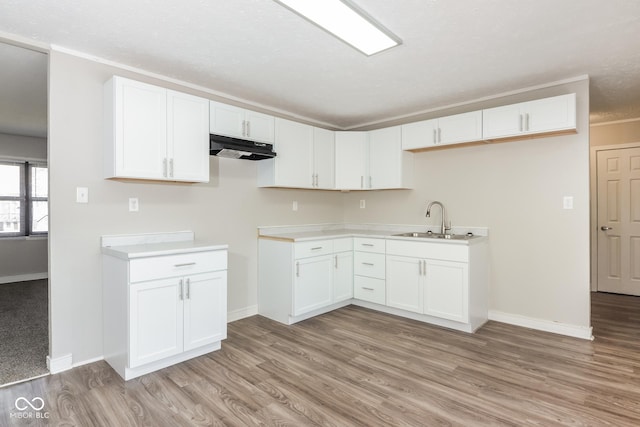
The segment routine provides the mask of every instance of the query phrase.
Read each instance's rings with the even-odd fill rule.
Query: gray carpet
[[[48,282],[47,279],[6,284],[0,284],[0,385],[29,378],[47,373],[46,360],[48,353]]]

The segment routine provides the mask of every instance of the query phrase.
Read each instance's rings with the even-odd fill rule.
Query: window
[[[0,161],[0,237],[39,235],[44,235],[48,233],[48,170],[45,164],[26,162],[12,162]]]

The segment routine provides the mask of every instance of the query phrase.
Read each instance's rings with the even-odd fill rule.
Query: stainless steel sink
[[[395,234],[394,236],[403,237],[425,238],[434,239],[440,239],[463,240],[468,240],[472,239],[476,236],[471,233],[458,235],[447,234],[427,232],[408,232],[406,233]]]

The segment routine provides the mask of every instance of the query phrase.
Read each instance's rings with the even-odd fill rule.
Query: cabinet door
[[[424,313],[430,315],[451,320],[468,323],[468,264],[464,263],[432,260],[426,260],[426,275],[424,289]]]
[[[575,129],[576,125],[576,99],[575,94],[564,95],[527,102],[524,108],[526,130],[531,133],[542,132],[548,132],[567,129]]]
[[[273,144],[274,142],[274,130],[275,118],[269,115],[248,110],[245,111],[246,128],[246,137],[251,140]]]
[[[114,118],[115,167],[114,176],[118,177],[152,179],[164,179],[164,165],[167,160],[166,126],[167,122],[166,111],[166,89],[114,76],[114,89],[115,93]]]
[[[343,252],[334,255],[334,270],[333,293],[333,302],[339,302],[353,298],[353,279],[354,275],[353,266],[353,252]]]
[[[241,108],[213,101],[210,101],[210,133],[238,138],[245,138],[245,110]]]
[[[325,189],[331,189],[335,188],[335,141],[334,136],[335,132],[319,128],[314,128],[313,156],[314,164],[313,170],[316,176],[316,188]]]
[[[379,189],[394,188],[402,187],[402,171],[403,163],[402,154],[401,128],[398,126],[380,129],[370,132],[369,139],[369,177],[366,183],[367,188]]]
[[[461,143],[475,141],[481,141],[483,136],[482,133],[482,111],[475,111],[467,113],[444,117],[438,119],[438,145],[444,145]]]
[[[129,367],[133,368],[183,352],[183,302],[181,298],[181,278],[169,279],[140,283],[130,285],[129,308],[129,320],[130,324],[129,339]]]
[[[493,138],[513,136],[521,134],[523,129],[523,123],[520,110],[521,104],[514,104],[505,106],[482,110],[483,118],[483,139],[489,139]]]
[[[335,139],[336,161],[336,188],[347,190],[366,189],[367,187],[365,180],[368,175],[368,132],[335,132]]]
[[[303,124],[279,118],[275,122],[275,141],[274,146],[278,156],[274,159],[275,163],[275,183],[279,186],[286,186],[304,188],[312,188],[313,184],[313,127]]]
[[[219,272],[188,276],[184,279],[184,350],[187,351],[208,344],[214,343],[226,338],[227,310],[227,294],[226,290],[227,274],[226,270]]]
[[[167,135],[168,156],[169,160],[167,175],[169,179],[193,182],[209,182],[209,100],[174,91],[167,91],[167,114],[168,118]]]
[[[435,145],[437,140],[437,120],[426,120],[402,125],[401,129],[402,133],[402,150],[408,150],[431,147]]]
[[[414,258],[393,256],[388,255],[386,258],[386,285],[387,289],[386,298],[386,305],[396,308],[418,313],[423,313],[423,302],[422,271],[422,260]]]
[[[293,315],[297,316],[308,312],[332,304],[332,298],[333,262],[334,260],[332,255],[308,258],[296,261],[295,270]]]

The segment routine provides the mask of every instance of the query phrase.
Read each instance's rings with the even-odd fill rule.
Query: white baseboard
[[[52,358],[49,356],[46,357],[47,366],[51,374],[55,374],[61,372],[71,369],[73,367],[72,358],[72,354],[68,354],[57,358]]]
[[[47,279],[49,274],[46,272],[44,273],[36,273],[19,275],[11,276],[6,276],[0,277],[0,284],[19,282],[36,280]]]
[[[95,358],[85,360],[80,362],[74,363],[73,362],[72,368],[74,368],[92,363],[104,360],[104,356],[100,356]]]
[[[253,316],[258,314],[258,306],[256,305],[251,306],[235,310],[228,312],[227,319],[228,323],[248,317]]]
[[[593,340],[592,331],[592,327],[586,327],[575,325],[534,318],[501,312],[499,311],[489,310],[489,320],[495,321],[528,328],[578,338],[589,340]]]

